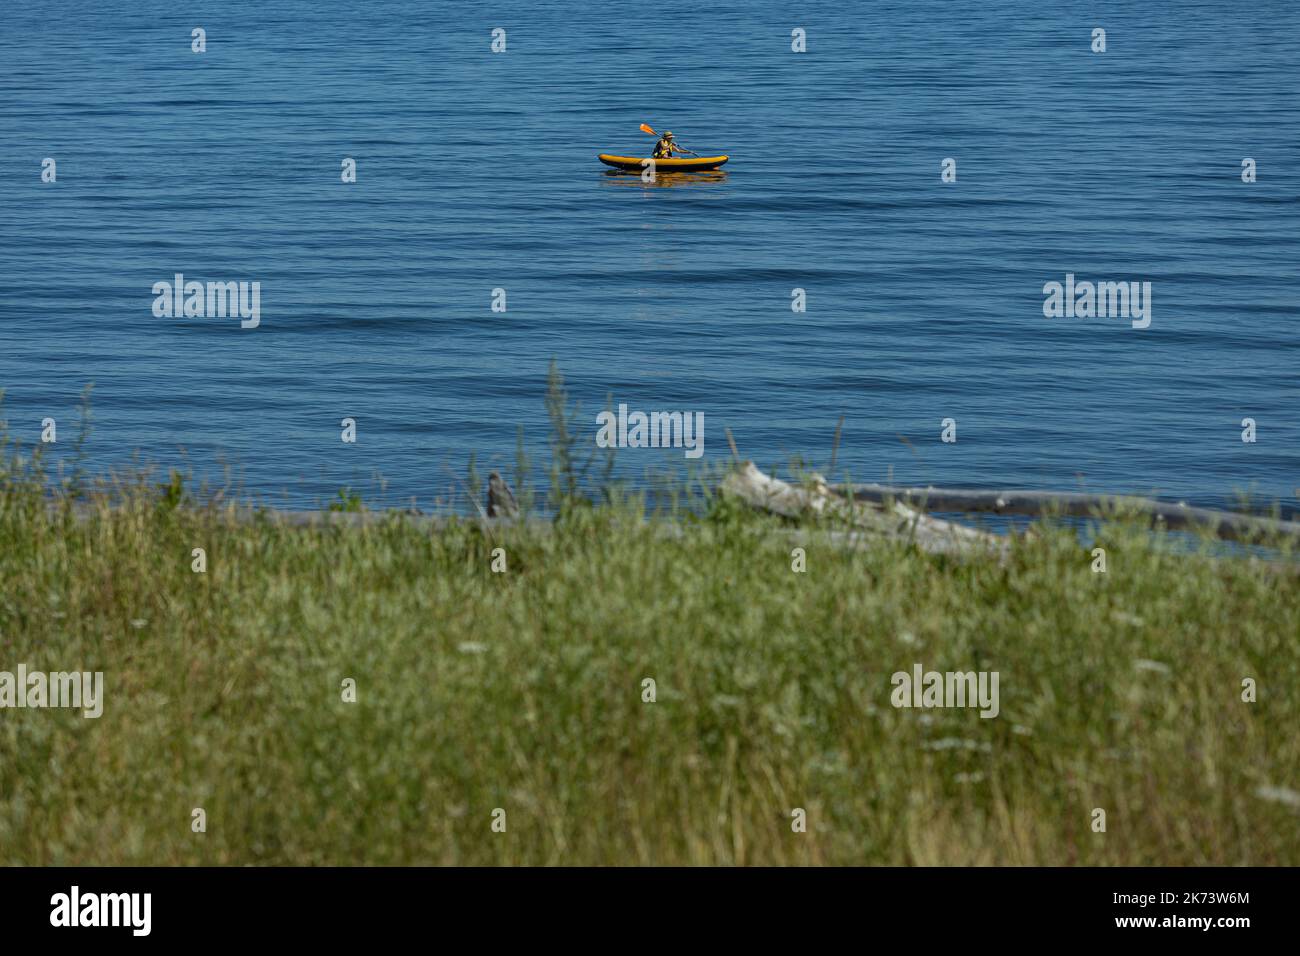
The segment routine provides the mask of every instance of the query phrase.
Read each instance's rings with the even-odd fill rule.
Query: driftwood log
[[[1121,514],[1143,517],[1153,526],[1174,529],[1204,530],[1224,539],[1242,541],[1262,541],[1281,536],[1300,537],[1300,522],[1194,507],[1181,503],[1170,503],[1142,497],[1061,492],[949,490],[931,487],[921,488],[898,487],[876,484],[833,485],[830,491],[846,499],[878,505],[901,502],[923,511],[961,513],[987,513],[1001,515],[1099,517]]]
[[[1008,544],[1005,538],[932,517],[899,501],[863,505],[834,492],[819,475],[812,475],[803,485],[793,485],[765,474],[750,461],[745,461],[729,474],[721,486],[722,493],[738,498],[750,506],[791,518],[826,517],[853,538],[886,538],[911,541],[923,550],[934,553],[969,553],[973,551],[1003,551]]]
[[[1282,537],[1300,538],[1300,522],[1214,510],[1132,496],[1023,491],[986,491],[899,487],[875,484],[827,485],[819,475],[811,475],[803,485],[793,485],[765,475],[751,461],[742,462],[723,482],[722,492],[737,496],[751,506],[791,518],[826,516],[852,529],[893,537],[909,537],[925,550],[938,551],[966,550],[996,542],[1006,542],[1004,538],[930,516],[925,512],[1042,516],[1101,517],[1124,514],[1145,517],[1153,526],[1171,529],[1203,530],[1225,539],[1250,542],[1265,542]]]

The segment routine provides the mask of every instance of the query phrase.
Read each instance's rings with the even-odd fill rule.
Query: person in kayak
[[[654,148],[651,158],[660,159],[671,158],[676,153],[684,153],[685,151],[678,147],[674,141],[673,133],[669,131],[662,133]]]

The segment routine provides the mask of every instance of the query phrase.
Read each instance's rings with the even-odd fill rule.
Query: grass
[[[1039,537],[1016,542],[1008,562],[928,556],[896,543],[856,552],[809,544],[806,574],[792,571],[791,545],[777,524],[719,501],[670,520],[683,534],[665,534],[634,499],[562,507],[554,523],[488,531],[468,520],[431,528],[398,514],[356,526],[294,527],[270,517],[242,521],[230,505],[197,505],[175,487],[56,499],[11,457],[0,475],[0,670],[104,671],[105,711],[97,721],[68,710],[0,709],[0,864],[801,864],[1294,865],[1300,862],[1300,809],[1292,801],[1300,773],[1300,606],[1293,569],[1170,548],[1164,538],[1116,521],[1099,530],[1109,570],[1099,575],[1074,531],[1043,524]],[[921,662],[927,670],[998,670],[1001,714],[992,720],[966,709],[894,709],[889,675]],[[1242,678],[1258,682],[1258,702],[1242,702]],[[807,833],[791,832],[793,809],[807,811]],[[205,809],[207,832],[191,832],[192,809]],[[206,549],[207,571],[193,572],[193,548]],[[507,571],[492,572],[493,549],[504,547]],[[494,809],[506,810],[506,833],[492,832]],[[1093,832],[1094,807],[1106,810],[1106,832]],[[356,680],[356,703],[343,701],[344,679]],[[655,702],[643,701],[645,679],[655,681]]]

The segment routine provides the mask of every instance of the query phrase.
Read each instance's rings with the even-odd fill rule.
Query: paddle
[[[639,128],[642,131],[650,135],[660,135],[648,124],[642,123]],[[675,145],[673,146],[677,151],[698,157],[699,154]]]

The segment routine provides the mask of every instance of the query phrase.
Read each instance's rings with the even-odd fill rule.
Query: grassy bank
[[[1098,575],[1072,531],[1018,543],[1008,563],[928,557],[896,544],[859,552],[809,546],[806,573],[792,572],[790,546],[770,521],[717,505],[678,538],[654,533],[629,504],[572,509],[550,530],[483,531],[468,522],[432,531],[396,517],[367,528],[307,528],[233,521],[228,510],[177,506],[176,496],[135,496],[79,517],[13,485],[0,498],[0,670],[103,670],[106,686],[102,718],[49,709],[0,710],[0,863],[11,864],[849,864],[1300,864],[1300,809],[1288,802],[1300,779],[1300,607],[1294,575],[1253,562],[1171,553],[1157,537],[1116,525],[1102,531],[1109,571]],[[988,720],[967,709],[894,709],[889,676],[918,662],[928,670],[999,671],[1000,715]],[[1258,681],[1258,702],[1242,702],[1242,678]],[[791,832],[793,809],[807,811],[807,833]],[[207,832],[191,832],[192,809],[206,810]],[[206,549],[207,571],[192,571],[192,548]],[[506,833],[491,830],[494,808],[506,810]],[[356,680],[357,702],[342,700],[344,678]],[[1106,832],[1093,832],[1094,807],[1106,810]],[[506,572],[491,570],[496,547],[505,548]],[[644,679],[655,680],[656,701],[644,702]]]

